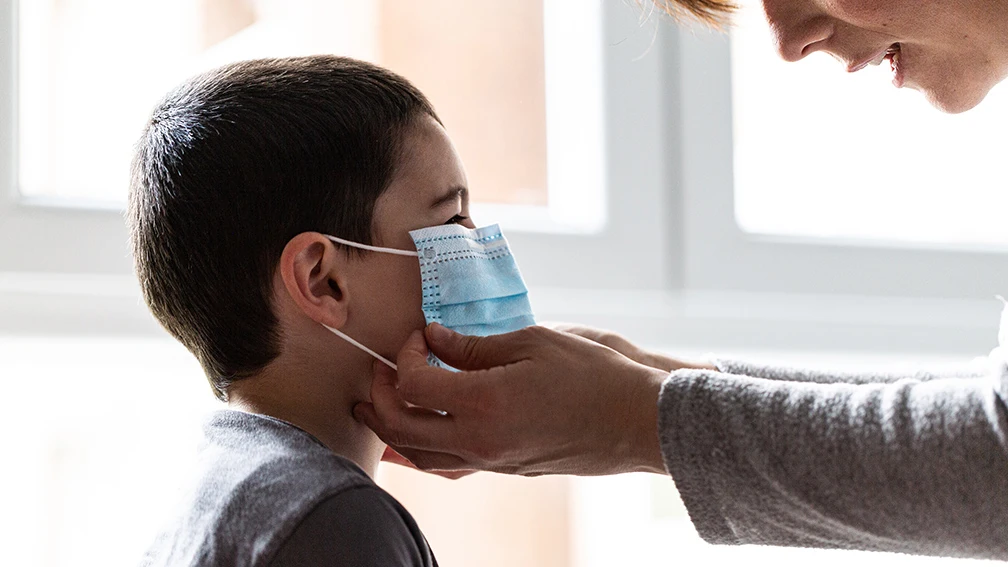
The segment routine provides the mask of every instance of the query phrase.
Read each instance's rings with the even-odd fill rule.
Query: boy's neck
[[[352,414],[353,405],[365,399],[360,393],[363,382],[364,393],[370,384],[370,377],[365,370],[341,365],[344,372],[330,371],[324,374],[308,370],[302,367],[287,368],[276,361],[258,375],[236,381],[228,389],[228,404],[231,409],[270,416],[289,422],[314,436],[333,452],[354,462],[373,478],[385,446],[370,429],[355,419]]]

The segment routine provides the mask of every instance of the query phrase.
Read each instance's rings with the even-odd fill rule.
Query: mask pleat
[[[483,336],[487,336],[505,333],[515,331],[536,324],[532,315],[524,315],[515,318],[499,321],[489,324],[481,325],[477,324],[456,326],[453,330],[464,335]]]
[[[535,324],[527,289],[507,242],[496,224],[476,230],[457,225],[446,225],[417,230],[410,233],[418,252],[423,293],[422,307],[428,323],[436,322],[463,334],[485,336],[510,332]]]
[[[442,305],[436,308],[425,308],[425,315],[450,328],[457,326],[478,324],[482,325],[530,314],[531,308],[527,294],[525,293],[501,298],[492,298],[480,301],[447,305]]]

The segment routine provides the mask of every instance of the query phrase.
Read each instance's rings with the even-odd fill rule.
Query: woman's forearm
[[[778,545],[891,551],[946,556],[1008,559],[1008,464],[1006,411],[997,380],[990,378],[931,380],[904,380],[889,384],[812,383],[771,380],[706,371],[686,370],[673,373],[664,384],[659,399],[659,428],[664,459],[701,537],[712,543]]]

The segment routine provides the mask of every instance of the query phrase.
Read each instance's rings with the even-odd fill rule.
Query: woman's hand
[[[619,334],[609,331],[581,325],[565,323],[555,323],[549,322],[542,325],[554,330],[576,335],[608,347],[641,364],[667,372],[683,369],[701,369],[718,370],[715,366],[708,362],[692,362],[675,358],[659,353],[648,351],[637,346]]]
[[[417,466],[397,452],[389,445],[384,452],[381,459],[382,462],[391,463],[416,470],[420,470]],[[468,476],[476,472],[475,470],[457,470],[455,471],[429,471],[438,476],[453,480]]]
[[[511,333],[482,338],[459,335],[437,324],[411,336],[397,357],[398,375],[380,363],[376,363],[370,402],[356,405],[355,416],[419,469],[434,472],[484,470],[531,476],[546,474],[600,475],[634,471],[665,473],[657,433],[657,399],[667,372],[636,362],[607,347],[581,337],[540,327],[531,327]],[[463,371],[453,372],[427,365],[427,345],[442,361]],[[444,410],[444,416],[424,408]]]

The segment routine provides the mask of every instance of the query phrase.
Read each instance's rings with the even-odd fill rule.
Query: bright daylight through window
[[[24,197],[73,201],[108,201],[115,207],[125,199],[131,150],[153,105],[172,87],[193,74],[233,60],[318,53],[335,53],[371,60],[404,74],[432,99],[466,163],[475,200],[518,205],[545,205],[547,200],[545,79],[542,0],[479,2],[384,0],[155,0],[34,0],[19,2],[19,188]]]
[[[995,89],[981,106],[966,114],[951,116],[935,112],[918,92],[894,89],[888,63],[847,76],[839,67],[840,63],[819,52],[796,64],[782,62],[769,47],[771,38],[757,2],[748,1],[732,34],[736,219],[744,230],[758,234],[904,245],[948,245],[970,248],[1008,248],[1008,223],[1004,222],[1008,199],[1005,189],[1005,156],[1008,149],[1008,84]]]

